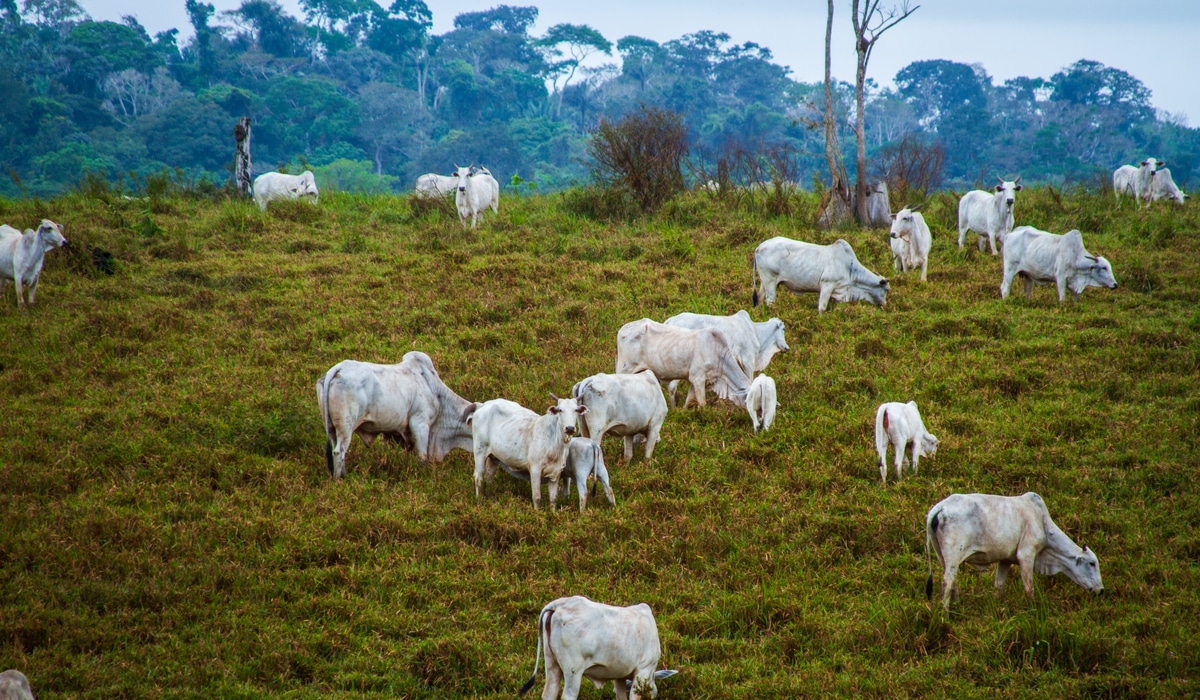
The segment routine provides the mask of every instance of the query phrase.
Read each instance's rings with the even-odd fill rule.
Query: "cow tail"
[[[536,681],[538,669],[538,663],[541,659],[543,642],[543,634],[548,638],[549,634],[549,630],[550,618],[554,611],[553,607],[547,605],[541,612],[539,616],[537,650],[535,653],[535,667],[533,673],[530,678],[519,690],[519,696],[522,696],[530,690]],[[548,639],[546,640],[546,646],[548,651]]]
[[[753,258],[752,269],[752,303],[755,308],[759,305],[759,301],[756,278],[757,274],[757,251],[756,251]]]
[[[326,380],[324,384],[323,419],[327,439],[326,448],[327,469],[331,478],[334,478],[334,460],[333,456],[334,442],[336,435],[331,435],[332,429],[332,422],[329,411],[330,396],[330,389],[333,382],[337,377],[339,370],[335,370]]]
[[[938,519],[940,515],[940,511],[934,513],[928,524],[926,534],[926,552],[929,569],[929,573],[926,583],[925,589],[927,600],[931,599],[933,590],[933,571],[931,553],[930,549],[931,539],[936,536],[938,525]]]

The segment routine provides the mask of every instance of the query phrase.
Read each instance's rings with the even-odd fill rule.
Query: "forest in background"
[[[291,16],[272,0],[245,0],[237,10],[217,13],[211,3],[185,0],[193,35],[182,43],[176,28],[152,36],[131,16],[119,22],[94,21],[72,0],[0,0],[0,196],[46,196],[69,190],[93,172],[132,186],[169,167],[190,183],[227,183],[234,151],[233,126],[239,116],[253,117],[254,175],[276,169],[314,168],[322,188],[370,192],[404,191],[421,172],[447,172],[453,163],[484,163],[505,184],[525,179],[544,192],[587,181],[586,138],[602,118],[618,118],[643,104],[682,114],[694,159],[730,152],[786,154],[788,178],[807,184],[826,173],[820,122],[825,100],[823,84],[796,82],[765,46],[732,43],[726,34],[703,30],[662,43],[631,35],[612,40],[586,25],[559,24],[534,37],[537,7],[507,5],[456,15],[451,32],[432,34],[432,13],[422,0],[397,0],[385,8],[372,0],[301,0],[304,17]],[[1154,109],[1150,90],[1132,74],[1083,59],[1048,77],[1018,77],[997,85],[983,66],[938,60],[914,62],[896,73],[894,90],[870,83],[864,111],[870,168],[881,174],[908,144],[944,151],[943,186],[962,188],[1001,174],[1022,174],[1024,181],[1101,186],[1116,166],[1152,155],[1169,162],[1174,178],[1185,190],[1200,174],[1200,129],[1188,128],[1184,118]],[[835,84],[841,147],[853,174],[853,85]]]

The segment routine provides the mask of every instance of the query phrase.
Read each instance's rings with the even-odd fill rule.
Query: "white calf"
[[[905,208],[893,215],[889,242],[893,256],[894,268],[903,273],[920,268],[920,281],[926,281],[927,264],[932,241],[931,232],[921,213]]]
[[[777,407],[777,399],[776,384],[772,378],[764,374],[759,374],[752,382],[747,397],[747,410],[752,420],[754,432],[758,433],[760,429],[765,432],[770,429],[774,421]]]
[[[915,474],[918,470],[919,457],[924,456],[934,457],[939,443],[936,437],[926,431],[915,402],[911,401],[906,404],[895,402],[884,403],[877,409],[875,438],[879,462],[881,478],[886,485],[886,456],[888,445],[893,445],[895,452],[895,467],[897,481],[901,476],[906,449],[911,443],[912,467]]]

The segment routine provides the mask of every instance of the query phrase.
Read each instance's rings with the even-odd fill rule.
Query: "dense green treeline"
[[[252,145],[256,174],[286,165],[315,167],[322,187],[371,191],[405,189],[420,172],[446,172],[454,162],[483,162],[506,183],[515,175],[551,190],[586,178],[584,138],[601,117],[622,115],[643,102],[683,114],[697,160],[730,150],[784,153],[787,177],[806,183],[824,170],[822,133],[813,127],[825,100],[821,85],[796,81],[764,46],[732,43],[725,34],[702,30],[662,43],[632,35],[613,41],[586,25],[560,24],[533,35],[538,9],[505,5],[455,16],[453,31],[432,34],[432,13],[422,0],[396,0],[386,7],[371,0],[302,0],[303,18],[291,17],[273,0],[245,0],[237,10],[218,13],[210,3],[186,0],[192,35],[183,42],[174,29],[151,36],[135,19],[93,21],[74,0],[0,0],[0,163],[6,170],[0,195],[46,195],[68,189],[89,172],[147,174],[180,167],[189,179],[225,182],[233,151],[232,124],[242,114],[254,117]],[[938,60],[914,62],[895,75],[896,89],[870,88],[866,117],[868,148],[878,171],[887,170],[905,136],[945,148],[944,182],[955,185],[1020,171],[1027,180],[1093,182],[1116,166],[1151,154],[1168,161],[1177,182],[1186,187],[1200,164],[1200,131],[1153,109],[1150,92],[1134,75],[1092,61],[1080,61],[1047,78],[1018,77],[997,86],[982,67]],[[852,149],[850,85],[838,83],[842,147]]]

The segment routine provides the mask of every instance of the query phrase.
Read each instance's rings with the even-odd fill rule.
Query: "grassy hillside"
[[[414,211],[404,198],[325,195],[317,208],[294,202],[261,214],[252,204],[197,199],[0,201],[0,221],[26,227],[47,216],[61,222],[74,248],[50,253],[36,307],[20,314],[10,285],[0,299],[0,663],[26,671],[39,697],[512,697],[534,665],[536,612],[554,597],[578,593],[618,605],[646,601],[656,613],[667,667],[682,671],[660,685],[661,698],[779,698],[830,694],[877,696],[1159,697],[1195,694],[1200,675],[1200,311],[1200,209],[1117,210],[1108,198],[1025,189],[1018,202],[1018,221],[1060,232],[1080,227],[1090,252],[1109,257],[1121,286],[1059,305],[1051,288],[1001,301],[999,259],[955,246],[954,197],[941,194],[927,208],[935,236],[928,283],[893,275],[883,231],[816,232],[808,195],[790,201],[791,216],[767,216],[695,196],[673,203],[653,219],[619,224],[592,220],[586,192],[504,201],[500,215],[467,233],[442,209]],[[429,352],[446,384],[470,400],[506,397],[538,410],[589,373],[612,371],[616,330],[626,321],[690,311],[728,314],[750,305],[750,253],[774,234],[824,243],[845,236],[867,266],[893,279],[887,308],[840,304],[818,317],[815,297],[784,294],[768,314],[784,319],[792,350],[771,363],[782,405],[773,431],[754,437],[745,411],[726,405],[670,413],[654,460],[619,463],[620,440],[604,444],[618,506],[531,511],[528,486],[501,473],[476,504],[466,452],[432,469],[393,444],[352,445],[345,482],[329,482],[313,382],[343,358],[394,363],[412,348]],[[991,595],[991,572],[960,575],[961,600],[947,617],[926,600],[923,520],[928,508],[951,492],[1021,493],[1039,491],[1061,528],[1099,555],[1107,594],[1096,598],[1062,578],[1037,577],[1033,603],[1013,580],[1000,600]],[[881,401],[914,399],[942,446],[918,473],[881,487],[873,444],[874,411]],[[91,268],[92,244],[114,251],[118,274],[106,277]],[[612,697],[586,686],[582,698]]]

